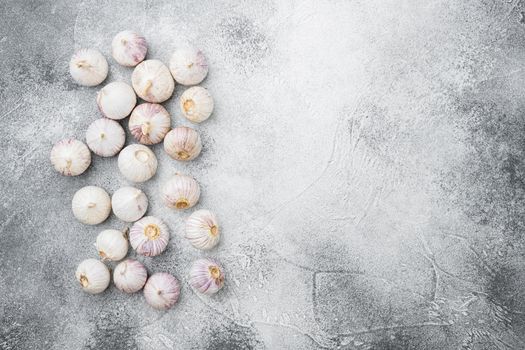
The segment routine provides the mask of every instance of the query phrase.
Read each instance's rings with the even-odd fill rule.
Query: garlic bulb
[[[103,157],[110,157],[115,155],[123,148],[125,141],[125,132],[118,122],[105,118],[100,118],[91,123],[86,132],[86,141],[89,148],[96,154]]]
[[[116,190],[112,197],[111,204],[114,214],[121,220],[127,222],[133,222],[139,220],[145,213],[148,207],[148,200],[144,192],[139,189],[132,187],[124,187]]]
[[[132,134],[138,142],[148,145],[156,144],[161,142],[170,129],[171,125],[171,120],[170,115],[166,109],[162,105],[150,103],[143,103],[136,107],[131,114],[129,121],[129,128]]]
[[[216,262],[210,259],[200,259],[194,262],[190,270],[190,280],[189,282],[191,286],[203,294],[210,295],[219,291],[224,286],[224,274],[221,266]]]
[[[127,84],[123,82],[113,82],[108,84],[97,93],[97,102],[99,109],[104,116],[111,119],[118,120],[122,119],[128,116],[136,105],[136,96],[132,88]]]
[[[115,261],[119,261],[123,259],[126,255],[128,250],[128,241],[126,236],[126,232],[124,232],[112,229],[101,231],[97,237],[95,245],[100,256],[104,260]]]
[[[98,50],[92,49],[81,49],[72,56],[69,65],[70,73],[73,78],[78,84],[86,86],[96,86],[106,79],[108,72],[108,64],[105,58]]]
[[[84,224],[95,225],[104,221],[109,216],[111,209],[110,197],[104,189],[94,186],[86,186],[76,192],[72,200],[72,207],[73,213],[77,220]]]
[[[147,52],[147,47],[145,38],[134,31],[126,30],[118,33],[114,38],[112,42],[112,56],[120,65],[133,67],[144,60]]]
[[[203,81],[208,72],[208,65],[206,59],[201,51],[190,47],[175,50],[171,58],[169,64],[170,70],[176,82],[183,85],[196,85]]]
[[[202,142],[199,133],[195,130],[189,127],[181,126],[173,129],[165,136],[164,143],[164,148],[167,154],[175,160],[184,161],[189,161],[195,159],[200,153],[202,149]]]
[[[178,209],[185,209],[193,207],[198,202],[200,195],[200,187],[196,180],[189,176],[180,174],[176,174],[167,181],[161,189],[161,191],[164,202],[168,207]]]
[[[220,238],[220,232],[216,217],[213,213],[208,210],[198,210],[191,214],[186,223],[186,233],[185,238],[188,239],[193,246],[198,249],[207,250],[216,246]]]
[[[97,294],[102,292],[108,287],[110,280],[110,273],[108,269],[105,264],[98,260],[94,259],[86,259],[79,264],[76,271],[75,275],[77,280],[80,284],[84,291],[91,294]]]
[[[155,154],[146,146],[137,144],[133,144],[124,148],[120,153],[118,159],[118,167],[123,176],[130,181],[135,182],[143,182],[148,180],[155,175],[158,163]]]
[[[174,90],[175,83],[168,68],[159,60],[146,60],[136,66],[132,74],[132,85],[138,96],[147,102],[159,103],[163,102],[170,98]]]
[[[136,222],[131,228],[129,238],[132,246],[138,254],[146,256],[156,256],[162,253],[166,248],[170,237],[168,228],[161,219],[151,216],[147,216]]]
[[[147,281],[144,287],[144,295],[147,303],[155,309],[166,310],[172,307],[178,300],[180,293],[180,285],[177,279],[169,273],[161,273],[154,273]]]
[[[192,122],[199,123],[204,121],[209,118],[212,112],[214,107],[214,103],[213,99],[208,90],[202,87],[196,86],[188,89],[184,92],[180,98],[180,107],[185,117]]]
[[[91,163],[91,154],[87,146],[82,142],[75,139],[64,139],[55,144],[51,151],[50,159],[56,171],[67,176],[76,176],[81,174],[88,168]]]
[[[146,282],[147,278],[147,271],[143,264],[135,260],[131,259],[127,259],[120,263],[116,266],[113,275],[113,280],[117,288],[123,292],[128,293],[133,293],[138,291],[143,288]]]

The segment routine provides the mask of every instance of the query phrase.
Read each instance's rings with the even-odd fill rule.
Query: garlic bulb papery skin
[[[148,102],[159,103],[164,102],[172,96],[175,87],[175,83],[168,68],[159,60],[146,60],[136,66],[132,74],[132,84],[133,88],[139,97]]]
[[[180,107],[184,116],[191,122],[198,123],[205,121],[210,117],[214,107],[214,101],[207,89],[199,86],[195,86],[188,89],[184,92],[180,98]]]
[[[120,153],[118,159],[118,167],[123,176],[130,181],[140,183],[148,180],[155,175],[158,163],[155,154],[146,146],[137,144],[133,144],[124,148]]]
[[[95,225],[104,221],[109,215],[111,211],[111,202],[108,193],[102,188],[95,186],[86,186],[76,192],[72,200],[72,207],[73,213],[77,220],[88,225]]]
[[[72,56],[69,65],[70,73],[73,78],[78,84],[86,86],[95,86],[100,84],[106,79],[108,72],[108,64],[105,58],[98,50],[92,49],[81,49]]]
[[[181,161],[190,161],[196,158],[200,153],[202,149],[202,142],[199,133],[195,130],[189,127],[181,126],[173,129],[164,137],[164,148],[167,154],[173,159]]]
[[[200,187],[196,180],[189,176],[180,174],[176,174],[167,181],[161,189],[162,197],[164,202],[168,207],[178,209],[187,209],[193,207],[198,202],[200,195]]]
[[[203,294],[210,295],[214,294],[222,288],[224,284],[224,273],[222,268],[216,261],[209,259],[200,259],[195,261],[190,269],[189,282],[191,286]]]
[[[112,82],[103,87],[98,93],[96,99],[100,112],[106,117],[111,119],[118,120],[125,118],[131,113],[137,102],[135,93],[131,86],[123,82]]]
[[[142,144],[150,145],[159,143],[163,140],[165,136],[171,128],[171,118],[169,113],[162,105],[151,103],[143,103],[136,107],[131,114],[129,121],[129,129],[136,140]]]
[[[72,138],[66,139],[57,142],[51,150],[50,159],[56,171],[67,176],[76,176],[81,174],[88,168],[91,163],[91,154],[87,146],[82,142]]]
[[[175,277],[168,273],[160,272],[162,273],[156,273],[149,277],[144,288],[144,296],[148,304],[154,308],[160,310],[166,310],[171,308],[178,300],[180,293],[180,286],[179,282]]]
[[[144,256],[156,256],[162,253],[166,248],[170,237],[169,230],[162,220],[152,216],[147,216],[136,222],[132,227],[129,234],[130,243],[137,253]]]
[[[120,261],[127,255],[128,249],[128,242],[126,234],[127,230],[124,232],[118,230],[111,229],[105,230],[99,233],[97,237],[95,245],[98,252],[102,260],[116,261]]]
[[[113,213],[121,220],[127,222],[133,222],[139,220],[146,213],[148,206],[148,200],[145,194],[142,190],[132,187],[123,187],[114,192],[111,202]]]
[[[203,81],[208,72],[208,66],[207,61],[203,53],[198,49],[191,47],[187,47],[185,48],[177,49],[171,57],[169,64],[169,68],[176,82],[187,86],[196,85]]]
[[[133,67],[144,60],[147,52],[147,44],[145,39],[142,35],[130,30],[126,30],[118,33],[114,38],[112,42],[112,56],[119,64],[124,66]]]
[[[218,244],[220,237],[220,232],[218,223],[215,215],[211,211],[202,209],[204,210],[198,210],[191,214],[186,222],[185,229],[186,231],[185,238],[189,240],[193,247],[203,250],[208,250],[214,247]]]
[[[109,270],[106,265],[102,262],[98,260],[94,259],[86,259],[79,264],[76,271],[75,275],[77,280],[80,284],[83,290],[84,291],[91,294],[97,294],[102,292],[108,287],[110,280],[110,274]]]
[[[126,259],[117,265],[114,270],[113,275],[113,280],[116,287],[121,291],[127,293],[133,293],[138,291],[143,288],[146,282],[147,278],[147,271],[143,264],[135,260],[131,259]]]
[[[96,154],[102,157],[111,157],[117,154],[122,148],[125,142],[125,131],[119,123],[113,120],[105,118],[100,118],[91,123],[86,132],[86,141],[89,148]]]

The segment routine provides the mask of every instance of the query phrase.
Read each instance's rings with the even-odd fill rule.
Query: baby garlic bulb
[[[156,256],[160,254],[165,250],[169,240],[169,230],[162,220],[152,216],[147,216],[136,222],[131,228],[129,238],[132,246],[138,254],[146,256]]]
[[[114,38],[112,42],[112,56],[120,65],[133,67],[144,60],[147,52],[147,47],[145,38],[134,31],[126,30],[118,33]]]
[[[193,207],[198,202],[200,195],[200,187],[196,180],[189,176],[180,174],[176,174],[167,181],[161,190],[162,195],[164,202],[168,207],[178,209],[185,209]]]
[[[111,119],[118,120],[122,119],[128,116],[136,105],[136,96],[132,88],[127,84],[123,82],[112,82],[103,87],[97,94],[97,102],[99,109],[104,116]]]
[[[176,82],[183,85],[196,85],[203,81],[208,72],[208,65],[206,59],[201,51],[190,47],[175,50],[171,57],[169,65],[170,70]]]
[[[108,73],[108,64],[105,58],[98,50],[92,49],[81,49],[72,56],[69,65],[70,73],[73,78],[78,84],[86,86],[95,86],[104,81]]]
[[[110,273],[108,269],[105,264],[98,260],[94,259],[86,259],[79,264],[76,271],[75,275],[77,280],[80,284],[84,291],[91,294],[97,294],[102,292],[108,287],[110,280]]]
[[[121,220],[127,222],[133,222],[139,220],[145,213],[148,207],[148,200],[144,192],[139,189],[132,187],[124,187],[117,190],[112,197],[111,204],[114,214]]]
[[[96,154],[103,157],[110,157],[115,155],[123,148],[125,141],[125,132],[118,122],[105,118],[100,118],[91,123],[86,132],[86,141],[90,149]]]
[[[143,103],[136,107],[131,114],[129,121],[129,128],[132,134],[138,142],[148,145],[156,144],[161,142],[170,129],[171,125],[171,120],[170,115],[166,109],[162,105],[149,103]]]
[[[55,144],[51,151],[50,159],[56,171],[67,176],[76,176],[81,174],[88,168],[91,163],[91,154],[87,146],[82,142],[75,139],[64,139]]]
[[[144,295],[147,303],[154,308],[160,310],[166,310],[171,308],[178,300],[180,293],[180,285],[177,279],[169,273],[161,273],[154,273],[147,281],[144,287]]]
[[[72,202],[72,207],[73,213],[77,220],[84,224],[95,225],[104,221],[109,216],[111,209],[111,204],[109,195],[104,189],[94,186],[86,186],[77,191],[74,196]]]
[[[137,144],[133,144],[124,148],[120,153],[118,159],[118,167],[123,176],[130,181],[135,182],[143,182],[148,180],[155,175],[158,163],[155,154],[146,146]]]
[[[168,68],[159,60],[146,60],[136,66],[132,74],[132,85],[138,96],[147,102],[160,103],[165,101],[170,98],[174,90],[175,83]]]
[[[128,250],[128,242],[126,234],[127,230],[124,232],[112,229],[101,231],[101,233],[97,237],[95,245],[100,256],[104,260],[115,261],[119,261],[123,259],[126,255]]]
[[[180,98],[180,107],[185,117],[192,122],[197,123],[202,122],[209,118],[212,112],[214,107],[214,103],[213,99],[208,90],[204,88],[199,86],[195,86],[190,88],[185,91]]]
[[[123,292],[128,293],[133,293],[139,291],[145,285],[147,278],[147,271],[143,264],[135,260],[131,259],[127,259],[117,265],[114,271],[113,276],[113,280],[117,288]]]
[[[186,223],[186,233],[185,238],[189,240],[193,247],[203,250],[208,250],[216,246],[219,241],[220,235],[219,228],[216,217],[213,213],[208,210],[198,210],[191,214]]]
[[[190,285],[203,294],[210,295],[219,291],[224,286],[224,274],[220,265],[211,259],[200,259],[194,262],[190,270]]]
[[[195,159],[200,153],[202,149],[202,145],[199,133],[195,130],[189,127],[181,126],[173,129],[165,136],[164,143],[164,148],[169,156],[176,160],[183,161],[189,161]]]

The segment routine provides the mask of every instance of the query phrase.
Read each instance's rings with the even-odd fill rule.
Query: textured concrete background
[[[177,1],[1,1],[0,6],[1,195],[0,294],[0,349],[521,349],[525,348],[525,155],[525,28],[522,15],[525,5],[516,0],[380,1]],[[112,287],[97,297],[82,293],[73,276],[77,263],[96,254],[93,240],[102,229],[123,227],[115,217],[96,227],[87,227],[74,220],[69,204],[75,191],[84,185],[101,185],[111,193],[128,182],[117,171],[116,158],[104,159],[94,156],[91,168],[79,178],[66,178],[54,172],[48,159],[52,144],[69,135],[83,140],[86,127],[99,116],[95,102],[96,88],[79,87],[69,78],[68,60],[79,47],[97,47],[109,58],[110,74],[107,81],[130,81],[131,69],[120,67],[110,57],[110,41],[117,32],[128,28],[144,33],[150,46],[148,57],[167,61],[173,49],[187,40],[202,48],[210,61],[210,73],[204,84],[217,99],[214,117],[199,126],[205,146],[202,156],[188,165],[170,160],[160,146],[152,147],[160,162],[158,174],[142,186],[151,201],[148,213],[165,219],[173,232],[168,250],[157,258],[140,258],[151,272],[168,270],[184,282],[180,301],[170,312],[157,312],[146,305],[141,294],[127,296]],[[200,206],[217,212],[224,234],[221,244],[207,255],[193,249],[182,237],[182,223],[189,213],[169,210],[159,201],[159,185],[177,170],[192,174],[203,185]],[[212,298],[196,295],[187,284],[188,267],[195,258],[208,255],[218,258],[228,271],[225,289]],[[176,102],[182,88],[165,105],[171,113],[174,125],[185,124]]]

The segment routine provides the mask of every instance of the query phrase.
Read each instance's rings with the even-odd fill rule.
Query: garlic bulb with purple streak
[[[178,300],[180,293],[180,285],[177,279],[170,274],[161,272],[162,273],[156,273],[149,277],[144,288],[144,295],[147,303],[154,308],[160,310],[166,310],[171,308]]]
[[[147,278],[147,271],[143,264],[135,260],[131,259],[127,259],[117,265],[113,273],[113,280],[117,288],[123,292],[128,293],[133,293],[138,291],[143,288],[146,282]]]
[[[175,160],[184,161],[189,161],[195,159],[200,153],[202,149],[202,142],[199,133],[195,130],[189,127],[181,126],[173,129],[165,136],[164,143],[164,148],[167,154]]]
[[[84,291],[91,294],[97,294],[102,292],[108,287],[110,280],[110,273],[108,269],[105,264],[98,260],[94,259],[86,259],[79,264],[76,271],[75,276]]]
[[[104,221],[109,215],[111,211],[111,205],[110,198],[107,192],[102,188],[94,186],[86,186],[76,192],[72,200],[72,207],[73,213],[77,220],[84,224],[95,225]]]
[[[82,142],[71,138],[69,139],[65,139],[60,141],[55,144],[51,151],[50,159],[56,171],[67,176],[76,176],[81,174],[88,168],[91,163],[91,154],[87,146]]]
[[[145,38],[141,35],[133,31],[127,30],[118,33],[114,38],[112,42],[112,56],[120,65],[133,67],[144,60],[147,52],[147,46]]]
[[[100,111],[105,117],[116,120],[122,119],[128,116],[132,111],[136,104],[136,95],[132,88],[127,84],[123,82],[112,82],[103,87],[98,93],[96,100]]]
[[[103,157],[110,157],[115,155],[123,148],[125,141],[125,132],[118,122],[107,118],[100,118],[91,123],[86,132],[86,141],[89,148],[96,154]]]
[[[70,73],[73,78],[78,84],[86,86],[96,86],[106,79],[108,72],[108,64],[105,58],[98,50],[92,49],[79,49],[72,57],[69,64]]]
[[[138,142],[148,145],[156,144],[161,142],[170,129],[171,125],[171,120],[170,115],[162,105],[150,103],[143,103],[136,107],[131,114],[129,121],[129,128],[131,133]]]
[[[193,207],[198,202],[200,195],[200,187],[196,180],[189,176],[180,174],[176,174],[167,181],[161,189],[162,197],[164,202],[168,207],[178,209],[185,209]]]
[[[118,167],[123,176],[130,181],[135,182],[143,182],[148,180],[155,175],[158,164],[155,154],[146,146],[138,144],[132,144],[124,148],[120,153],[118,159]]]
[[[104,260],[115,261],[119,261],[123,259],[127,254],[128,250],[127,229],[123,232],[118,230],[109,229],[107,230],[101,231],[97,237],[95,245],[99,255]]]
[[[138,220],[146,213],[148,206],[148,200],[145,194],[142,190],[132,187],[123,187],[114,192],[111,201],[113,212],[120,220],[127,222],[133,222]]]
[[[168,68],[159,60],[146,60],[136,66],[132,74],[132,84],[133,88],[139,97],[148,102],[159,103],[163,102],[170,98],[174,91],[175,83]]]
[[[136,222],[130,230],[129,237],[131,245],[136,251],[138,254],[146,256],[156,256],[162,253],[166,248],[170,237],[168,228],[161,219],[151,216],[147,216]]]
[[[224,274],[221,266],[216,262],[210,259],[200,259],[194,262],[190,270],[190,285],[203,294],[210,295],[219,291],[224,286]]]
[[[169,68],[176,82],[180,84],[188,86],[191,85],[196,85],[203,81],[208,72],[208,65],[206,59],[201,51],[192,47],[187,47],[185,48],[177,49],[171,57],[169,64]]]
[[[218,223],[215,215],[211,211],[202,209],[204,210],[198,210],[191,214],[186,223],[186,233],[185,238],[189,240],[193,247],[203,250],[207,250],[216,246],[220,238],[220,233]]]
[[[210,117],[214,107],[214,101],[207,89],[199,86],[195,86],[186,90],[180,97],[180,107],[185,117],[191,122],[198,123],[205,121]]]

